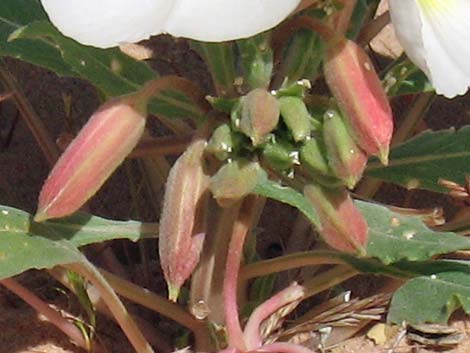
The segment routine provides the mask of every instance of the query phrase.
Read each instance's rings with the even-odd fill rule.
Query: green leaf
[[[6,278],[32,268],[40,269],[53,267],[59,264],[78,262],[77,252],[73,249],[82,246],[114,239],[127,239],[136,241],[142,238],[157,237],[157,224],[148,224],[132,221],[113,221],[82,213],[78,213],[70,217],[57,220],[53,220],[42,223],[35,223],[32,216],[26,212],[10,207],[0,206],[0,278]]]
[[[404,321],[416,324],[428,322],[433,323],[445,323],[456,309],[462,307],[467,314],[470,313],[470,272],[450,271],[415,278],[410,280],[395,293],[391,302],[387,321],[399,324]]]
[[[262,88],[267,88],[271,79],[273,67],[273,52],[270,46],[270,35],[266,32],[256,36],[237,41],[237,47],[240,53],[240,60],[244,75],[244,82],[249,89]]]
[[[425,74],[419,69],[404,55],[402,58],[398,59],[385,75],[383,82],[387,94],[391,97],[400,95],[415,94],[426,92],[432,92],[434,89]]]
[[[270,198],[297,208],[301,212],[318,228],[321,228],[319,217],[310,203],[301,193],[290,187],[282,186],[275,182],[265,179],[256,186],[253,192],[259,195]]]
[[[436,131],[426,131],[403,144],[391,150],[389,166],[383,167],[375,159],[371,161],[366,171],[367,175],[404,186],[404,187],[425,189],[437,192],[447,192],[445,188],[437,183],[440,178],[464,184],[466,175],[470,174],[470,126],[466,126],[458,130],[452,129]]]
[[[383,206],[371,203],[356,201],[356,203],[365,217],[369,226],[369,240],[366,255],[379,258],[383,263],[388,264],[403,260],[418,261],[426,260],[435,255],[448,253],[454,251],[465,249],[470,249],[470,239],[451,232],[437,232],[429,229],[418,216],[405,216],[394,212]]]
[[[307,30],[301,29],[293,35],[284,51],[281,69],[281,74],[286,79],[283,86],[289,86],[302,79],[314,80],[316,77],[322,61],[325,45],[317,33]]]
[[[74,76],[74,73],[66,62],[62,59],[60,50],[47,41],[26,39],[15,41],[8,41],[10,34],[21,27],[35,21],[47,20],[47,16],[37,0],[2,0],[0,3],[0,56],[9,56],[29,62],[33,64],[48,68],[63,76]]]
[[[216,89],[219,96],[227,97],[234,96],[235,92],[234,85],[236,76],[235,63],[235,56],[232,42],[220,43],[209,43],[196,41],[192,41],[191,44],[192,48],[198,52],[205,62],[210,72]]]
[[[157,237],[158,227],[157,223],[143,223],[135,221],[120,221],[110,220],[84,213],[78,212],[71,216],[58,219],[52,219],[45,222],[38,223],[33,221],[33,216],[24,211],[10,207],[4,206],[0,206],[0,225],[4,225],[0,232],[12,237],[18,234],[27,234],[31,236],[41,236],[53,240],[69,240],[72,245],[79,247],[115,239],[127,239],[132,241],[136,241],[143,238],[150,238]]]

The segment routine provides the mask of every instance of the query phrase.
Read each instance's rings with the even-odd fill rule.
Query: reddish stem
[[[281,308],[288,304],[300,299],[304,295],[303,287],[294,282],[293,284],[276,294],[256,308],[251,315],[245,327],[244,334],[246,344],[248,349],[252,350],[256,349],[262,345],[262,339],[260,335],[260,326],[264,320]]]
[[[84,349],[88,350],[89,348],[80,330],[72,323],[66,319],[56,310],[51,307],[34,294],[14,280],[10,278],[1,280],[0,283],[14,293],[32,307],[39,313],[45,316],[49,322],[66,334],[73,342]]]
[[[239,319],[238,311],[237,298],[238,277],[240,268],[240,263],[242,258],[244,242],[255,216],[256,198],[252,197],[248,197],[243,203],[236,221],[234,225],[228,251],[223,289],[223,293],[225,310],[225,318],[228,337],[228,346],[236,348],[241,351],[246,351],[246,347]]]

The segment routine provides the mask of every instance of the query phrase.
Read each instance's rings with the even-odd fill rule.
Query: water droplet
[[[80,60],[80,65],[85,66],[86,64],[85,60]]]
[[[404,234],[402,234],[405,239],[409,240],[413,238],[416,233],[415,231],[409,230],[404,232],[402,233]]]
[[[325,112],[325,116],[328,118],[333,118],[335,116],[335,112],[332,110],[328,110]]]
[[[390,220],[390,222],[391,226],[396,227],[400,226],[400,220],[396,217],[392,217]]]
[[[429,277],[434,280],[438,278],[437,277],[435,274],[433,274]]]
[[[7,210],[2,210],[2,214],[4,215],[8,215],[9,213],[9,211]]]
[[[204,320],[208,316],[210,312],[209,308],[204,300],[200,300],[190,306],[190,310],[192,314],[196,319],[200,320]]]
[[[416,189],[420,186],[421,183],[420,180],[413,178],[414,179],[410,179],[406,184],[406,188],[409,190]]]

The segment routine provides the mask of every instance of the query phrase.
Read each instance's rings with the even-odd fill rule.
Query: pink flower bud
[[[162,215],[160,220],[159,247],[160,262],[168,285],[170,300],[176,301],[181,287],[186,280],[192,273],[198,262],[205,235],[205,212],[210,177],[205,174],[203,156],[206,141],[196,139],[179,158],[171,169],[166,185]]]
[[[347,189],[327,189],[317,185],[310,184],[304,187],[304,194],[314,207],[319,216],[322,228],[320,233],[328,245],[337,250],[347,252],[358,252],[364,255],[368,237],[368,226],[364,218],[353,202]]]
[[[35,221],[41,221],[51,218],[66,216],[78,210],[97,191],[137,144],[143,133],[146,121],[146,100],[139,98],[136,94],[114,99],[106,103],[96,111],[62,155],[49,175],[40,193],[38,209],[35,217]]]
[[[360,147],[369,154],[378,156],[383,164],[388,164],[389,147],[393,131],[393,120],[391,107],[372,63],[364,50],[352,41],[342,38],[334,37],[329,43],[325,55],[324,72],[326,81],[345,116],[354,138]]]

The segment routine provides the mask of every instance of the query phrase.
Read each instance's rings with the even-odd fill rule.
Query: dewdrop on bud
[[[78,210],[87,200],[93,196],[136,145],[142,136],[146,121],[146,112],[147,98],[136,93],[109,101],[96,111],[79,133],[68,146],[52,170],[42,188],[39,198],[38,208],[34,221],[42,221],[53,218],[66,216]]]
[[[159,252],[161,264],[168,287],[170,301],[176,301],[181,287],[192,273],[199,260],[205,234],[205,215],[209,177],[205,173],[203,155],[206,141],[198,140],[191,144],[185,152],[178,159],[171,169],[166,186],[162,214],[160,219],[159,240]]]
[[[331,39],[327,47],[324,64],[324,72],[326,81],[339,106],[343,113],[352,134],[356,142],[363,150],[369,154],[378,156],[384,165],[388,164],[388,156],[390,143],[393,131],[393,121],[392,112],[386,95],[372,63],[362,48],[352,41],[336,37]]]

